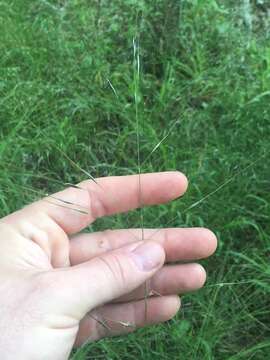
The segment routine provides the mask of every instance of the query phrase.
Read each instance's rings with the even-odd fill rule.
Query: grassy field
[[[41,193],[59,190],[65,182],[78,182],[86,177],[58,152],[58,147],[83,168],[91,172],[95,177],[136,173],[138,168],[136,141],[137,135],[134,94],[138,84],[138,111],[142,166],[142,172],[179,169],[189,176],[190,188],[185,197],[168,205],[144,211],[145,227],[166,226],[170,221],[172,226],[205,226],[215,231],[219,239],[219,246],[216,254],[204,263],[208,271],[208,282],[203,290],[183,297],[183,307],[177,318],[166,324],[139,331],[126,337],[104,340],[78,350],[72,357],[77,360],[90,359],[231,359],[268,359],[270,351],[270,269],[269,265],[270,233],[270,1],[196,0],[125,0],[0,0],[0,209],[2,216],[37,198],[38,194],[28,190],[32,188]],[[100,220],[89,230],[140,226],[139,211],[130,214]],[[134,79],[133,37],[139,41],[141,68],[140,79]],[[164,138],[162,144],[149,156],[153,148]],[[188,211],[185,209],[206,198]]]

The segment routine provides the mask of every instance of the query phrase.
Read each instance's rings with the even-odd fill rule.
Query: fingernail
[[[164,252],[161,246],[153,242],[145,242],[144,244],[140,245],[134,250],[133,249],[132,254],[134,261],[138,268],[142,271],[151,271],[160,266],[164,261]]]

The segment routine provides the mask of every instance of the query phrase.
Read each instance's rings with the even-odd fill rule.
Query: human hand
[[[1,359],[41,360],[46,359],[63,360],[68,358],[74,344],[79,345],[88,340],[93,341],[105,336],[120,334],[131,331],[135,328],[168,320],[178,311],[180,304],[177,294],[198,289],[204,284],[206,276],[204,269],[200,265],[188,262],[212,255],[216,247],[216,238],[209,230],[196,228],[192,229],[183,229],[145,230],[145,242],[139,241],[142,230],[118,230],[87,234],[76,234],[97,218],[134,209],[139,206],[138,189],[138,176],[98,178],[98,185],[91,181],[83,181],[78,187],[86,190],[70,188],[28,206],[0,220],[0,306],[1,310],[0,325],[0,351]],[[141,175],[141,199],[144,205],[160,204],[176,198],[185,192],[187,185],[186,177],[177,172]],[[146,308],[144,282],[148,280],[149,295],[160,294],[148,298]],[[73,207],[70,203],[80,204],[80,209],[87,209],[87,214],[68,208]],[[163,265],[175,261],[185,261],[178,265]]]

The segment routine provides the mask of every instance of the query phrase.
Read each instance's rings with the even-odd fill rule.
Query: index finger
[[[23,212],[26,217],[32,216],[36,213],[45,213],[55,222],[68,234],[72,234],[81,230],[100,217],[128,211],[138,207],[165,203],[180,196],[186,191],[187,185],[187,179],[181,172],[173,172],[151,173],[146,174],[125,176],[107,177],[96,179],[97,184],[91,180],[83,181],[75,187],[70,187],[49,197],[34,203],[16,213],[9,216],[12,217],[19,213],[21,218]],[[74,207],[70,204],[76,204]]]

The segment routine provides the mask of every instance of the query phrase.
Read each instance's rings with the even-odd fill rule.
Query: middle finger
[[[184,261],[190,261],[205,258],[211,255],[216,250],[217,242],[215,235],[210,230],[203,228],[169,228],[157,231],[156,229],[144,229],[144,239],[146,240],[154,234],[153,240],[158,242],[164,247],[167,262]],[[76,265],[88,261],[92,258],[100,255],[106,252],[111,251],[136,241],[140,238],[142,229],[122,230],[110,230],[88,234],[80,234],[73,237],[70,242],[70,257],[71,265]]]

